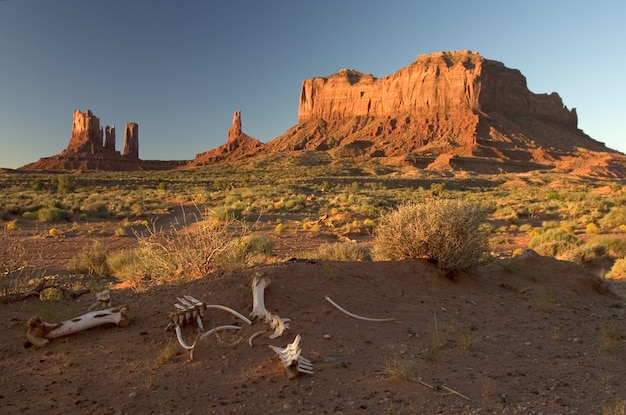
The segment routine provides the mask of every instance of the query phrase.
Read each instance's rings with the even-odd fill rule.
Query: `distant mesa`
[[[377,158],[384,162],[400,162],[431,169],[451,169],[492,172],[553,169],[561,162],[588,152],[615,152],[578,129],[576,110],[566,108],[558,94],[534,94],[528,90],[525,77],[517,70],[508,68],[499,62],[486,59],[471,50],[420,55],[415,62],[391,75],[379,79],[355,70],[342,70],[329,76],[309,79],[303,82],[300,94],[298,124],[265,145],[268,151],[309,150],[325,150],[338,157]]]
[[[535,94],[527,88],[526,79],[519,70],[507,68],[503,63],[486,59],[476,52],[464,50],[421,55],[411,64],[382,79],[347,68],[331,75],[304,80],[300,92],[298,122],[284,133],[264,144],[242,132],[241,111],[235,111],[225,145],[196,155],[195,159],[187,162],[151,162],[161,168],[191,167],[242,159],[259,154],[296,151],[322,151],[334,158],[349,158],[357,161],[372,160],[382,164],[409,165],[420,169],[469,171],[483,173],[518,172],[542,169],[618,177],[626,175],[626,156],[591,138],[579,129],[576,110],[567,108],[557,93]],[[138,125],[127,124],[123,154],[115,151],[115,127],[101,128],[98,119],[88,111],[81,113],[76,111],[69,147],[57,156],[43,159],[24,168],[46,168],[50,165],[67,170],[127,169],[150,168],[138,158]]]

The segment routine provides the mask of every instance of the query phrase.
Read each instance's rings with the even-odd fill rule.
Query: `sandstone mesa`
[[[243,133],[240,111],[236,111],[224,145],[199,154],[191,161],[168,162],[139,160],[138,125],[130,122],[126,127],[123,153],[115,152],[115,127],[100,128],[98,119],[89,111],[75,111],[72,135],[68,148],[56,156],[41,159],[22,169],[75,170],[125,170],[191,167],[241,159],[259,154],[293,151],[325,151],[334,158],[351,158],[357,160],[375,160],[383,164],[406,164],[433,170],[459,170],[490,173],[538,170],[576,171],[582,174],[624,177],[626,171],[624,155],[591,138],[579,129],[576,110],[567,108],[557,93],[535,94],[527,88],[526,79],[519,70],[507,68],[502,62],[486,59],[472,50],[422,54],[411,64],[381,79],[355,70],[343,69],[332,75],[304,80],[300,92],[298,123],[280,136],[264,143]]]

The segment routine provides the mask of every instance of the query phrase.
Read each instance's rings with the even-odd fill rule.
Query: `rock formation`
[[[66,152],[94,154],[103,146],[103,134],[99,119],[92,114],[91,110],[86,110],[84,113],[75,109],[73,116],[73,123],[71,137]]]
[[[228,131],[227,143],[217,148],[196,155],[195,159],[189,163],[189,166],[197,166],[214,163],[226,160],[238,160],[256,154],[262,150],[264,144],[258,140],[247,135],[242,132],[241,111],[237,110],[233,116],[232,125]]]
[[[104,147],[107,149],[111,150],[115,150],[116,146],[115,126],[106,126],[104,130]]]
[[[228,131],[228,138],[227,142],[229,143],[237,140],[242,134],[241,115],[241,110],[236,110],[233,116],[232,127]]]
[[[99,119],[89,109],[84,112],[76,110],[74,114],[71,138],[66,149],[55,156],[41,158],[36,162],[20,167],[25,170],[76,171],[103,170],[117,170],[122,171],[141,170],[162,170],[175,168],[184,165],[188,161],[148,161],[140,160],[138,156],[138,125],[134,123],[127,123],[125,133],[123,155],[115,149],[115,126],[101,128]]]
[[[126,126],[124,138],[124,147],[122,155],[125,157],[133,159],[139,159],[139,149],[138,128],[138,124],[134,123],[127,123]]]
[[[326,150],[339,157],[394,158],[400,157],[421,167],[454,168],[477,164],[482,159],[492,165],[495,159],[508,164],[496,163],[498,170],[523,170],[552,167],[563,154],[572,154],[579,148],[602,152],[611,150],[578,130],[576,109],[569,110],[557,94],[535,94],[528,90],[524,76],[518,70],[506,68],[501,62],[489,60],[471,51],[435,53],[419,56],[415,62],[391,75],[379,79],[355,70],[342,70],[332,75],[303,81],[300,96],[298,124],[279,137],[267,143],[265,151],[311,150]]]

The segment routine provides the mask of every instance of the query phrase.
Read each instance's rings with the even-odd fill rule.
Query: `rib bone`
[[[357,315],[348,311],[340,306],[332,300],[327,296],[325,296],[326,301],[327,301],[339,310],[347,315],[360,320],[375,322],[388,322],[396,320],[393,318],[370,318]]]
[[[27,331],[26,335],[29,341],[37,347],[42,347],[48,344],[52,339],[82,331],[91,328],[110,323],[118,325],[120,327],[126,327],[130,323],[129,308],[126,304],[121,306],[103,310],[93,311],[60,323],[47,323],[40,316],[35,316],[30,319],[27,324]]]

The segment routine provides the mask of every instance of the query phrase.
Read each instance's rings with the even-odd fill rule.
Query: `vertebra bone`
[[[314,374],[311,361],[301,356],[301,349],[299,345],[301,339],[301,335],[297,335],[293,342],[283,349],[283,348],[270,345],[269,347],[273,349],[279,356],[284,367],[288,379],[292,379],[300,373]]]

